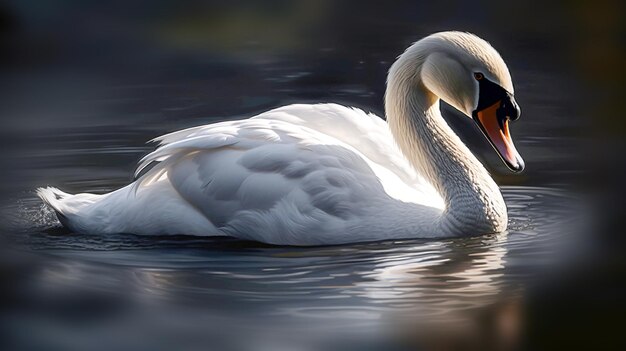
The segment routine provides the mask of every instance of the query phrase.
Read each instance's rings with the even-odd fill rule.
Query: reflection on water
[[[572,199],[559,191],[545,188],[505,187],[504,192],[510,215],[510,230],[505,233],[468,238],[433,241],[411,240],[309,248],[277,247],[225,238],[165,237],[146,237],[130,235],[93,236],[68,233],[59,226],[54,216],[31,195],[18,201],[20,217],[13,219],[14,240],[36,253],[29,282],[34,288],[28,298],[38,302],[43,296],[53,301],[61,311],[72,311],[75,301],[64,301],[67,296],[80,296],[80,300],[94,298],[96,305],[107,304],[106,311],[93,312],[110,316],[115,325],[140,322],[172,331],[192,324],[194,332],[213,334],[195,323],[203,319],[202,325],[237,325],[239,330],[262,330],[259,335],[278,330],[309,336],[337,332],[344,337],[353,333],[375,335],[385,330],[395,333],[440,324],[450,328],[453,323],[472,323],[472,313],[521,296],[524,286],[537,270],[558,259],[557,249],[569,234],[567,230],[572,212]],[[109,327],[91,332],[93,338],[101,338],[111,332]],[[90,301],[85,301],[89,307],[86,317],[77,311],[79,320],[89,318],[92,309]],[[172,319],[162,320],[164,315],[176,316],[178,327],[171,327]],[[33,314],[47,313],[44,308]]]

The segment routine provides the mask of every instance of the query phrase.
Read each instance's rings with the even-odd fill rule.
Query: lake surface
[[[167,343],[182,337],[190,343],[205,337],[218,344],[257,349],[262,344],[271,349],[303,344],[303,340],[317,347],[327,347],[326,342],[336,344],[347,337],[353,349],[384,343],[389,338],[416,334],[414,328],[445,326],[448,332],[476,322],[475,315],[523,298],[526,286],[539,274],[563,259],[565,243],[575,237],[573,198],[554,188],[507,186],[503,191],[509,210],[510,223],[508,232],[469,238],[430,241],[411,240],[309,248],[278,247],[224,238],[214,239],[185,236],[151,237],[128,235],[97,236],[73,234],[60,227],[53,212],[32,196],[21,199],[9,210],[17,214],[11,223],[12,237],[22,250],[29,252],[21,289],[28,287],[26,295],[19,298],[17,321],[7,329],[14,332],[26,327],[34,332],[48,331],[35,336],[13,333],[13,342],[35,348],[44,345],[55,345],[61,348],[93,348],[94,339],[103,343],[102,349],[128,346],[135,329],[159,331],[158,336],[139,343],[145,349],[168,349]]]
[[[69,25],[74,17],[89,18],[89,12],[44,15],[22,8],[22,42],[35,46],[56,40],[68,45],[40,53],[45,59],[28,61],[2,73],[15,85],[3,92],[5,160],[2,240],[6,243],[2,260],[5,309],[0,324],[9,344],[19,349],[168,350],[210,345],[214,349],[373,349],[392,350],[445,330],[446,336],[473,334],[478,326],[495,335],[511,333],[483,321],[504,319],[515,328],[527,290],[541,283],[540,277],[571,259],[570,244],[586,222],[578,197],[570,189],[581,171],[579,145],[583,120],[574,112],[571,77],[555,69],[559,47],[550,36],[516,27],[510,15],[498,30],[471,20],[472,9],[460,8],[440,22],[423,22],[428,11],[443,12],[437,7],[425,9],[407,3],[380,20],[375,9],[344,19],[355,22],[351,31],[323,24],[335,21],[342,7],[314,23],[316,29],[326,31],[303,45],[291,43],[288,22],[275,43],[260,34],[256,41],[233,37],[234,48],[210,36],[214,28],[186,28],[191,41],[179,40],[170,23],[141,19],[143,31],[124,29],[99,32],[83,20],[80,31]],[[77,235],[62,228],[54,216],[34,195],[35,187],[51,185],[68,192],[109,192],[130,182],[135,162],[153,148],[144,142],[165,133],[192,126],[250,116],[271,108],[295,102],[337,102],[357,106],[383,116],[382,98],[386,72],[396,56],[411,42],[444,26],[472,30],[488,38],[503,55],[512,73],[523,117],[510,128],[528,169],[522,174],[510,174],[472,123],[444,105],[444,115],[500,183],[509,211],[508,232],[453,240],[413,240],[308,248],[278,247],[224,238]],[[117,11],[113,5],[90,16],[104,21]],[[242,23],[256,23],[263,29],[263,14],[256,14],[258,23],[247,17]],[[194,34],[208,36],[210,44],[193,42]],[[500,18],[485,8],[479,18]],[[45,29],[50,36],[36,36]]]

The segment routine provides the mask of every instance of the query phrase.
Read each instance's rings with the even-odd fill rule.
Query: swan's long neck
[[[447,124],[440,113],[439,98],[426,88],[419,77],[420,56],[408,56],[406,52],[392,67],[389,74],[385,103],[387,121],[397,143],[405,156],[417,171],[426,177],[444,199],[446,207],[439,222],[440,228],[453,234],[466,234],[472,231],[478,233],[503,231],[506,227],[507,219],[506,206],[497,185],[482,165]]]

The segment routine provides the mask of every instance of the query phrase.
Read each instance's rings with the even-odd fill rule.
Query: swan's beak
[[[511,137],[509,129],[509,121],[519,119],[520,111],[512,96],[507,97],[479,111],[474,111],[473,115],[474,119],[483,133],[497,152],[508,168],[515,172],[522,172],[525,166],[524,161],[516,149]]]

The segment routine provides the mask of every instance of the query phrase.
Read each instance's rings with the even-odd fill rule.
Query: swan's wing
[[[365,113],[362,109],[348,107],[337,104],[294,104],[272,110],[259,115],[253,118],[259,118],[279,120],[309,128],[341,141],[357,150],[370,160],[392,171],[406,182],[410,184],[419,183],[426,183],[415,172],[405,159],[396,145],[387,124],[379,117],[371,113]]]
[[[143,183],[157,180],[166,172],[167,166],[176,162],[181,155],[194,150],[208,150],[228,147],[242,149],[249,149],[269,143],[331,143],[338,144],[351,148],[367,159],[373,169],[380,174],[381,180],[399,178],[403,184],[396,185],[394,181],[384,182],[385,189],[393,196],[404,201],[414,202],[416,198],[426,204],[443,208],[443,203],[436,191],[421,175],[417,173],[402,154],[395,142],[386,122],[377,116],[356,108],[351,108],[336,104],[294,104],[270,110],[246,120],[229,121],[194,127],[164,135],[152,140],[159,143],[160,147],[142,159],[137,167],[136,174],[140,173],[146,166],[155,161],[162,162],[161,167],[156,167],[157,171],[143,177]],[[415,191],[405,193],[404,185]],[[311,139],[314,134],[316,138]]]
[[[299,242],[319,228],[319,232],[332,233],[345,227],[348,222],[364,214],[363,208],[379,205],[389,197],[436,207],[437,197],[408,166],[393,143],[385,123],[376,117],[357,110],[331,105],[294,105],[270,111],[247,120],[225,122],[188,129],[158,138],[162,145],[142,160],[138,169],[153,161],[161,161],[137,181],[137,190],[166,178],[181,196],[206,216],[217,227],[237,234],[254,232],[260,235],[279,232],[286,237],[250,238],[267,242],[283,242]],[[311,237],[312,243],[323,238]]]
[[[250,121],[255,120],[264,121],[257,126],[264,130],[269,127],[263,124],[269,121],[282,121],[293,125],[312,129],[319,133],[335,139],[357,150],[371,161],[394,173],[406,183],[412,187],[421,189],[426,192],[437,193],[423,177],[416,173],[404,157],[395,143],[387,124],[379,117],[371,113],[366,113],[360,109],[348,107],[336,104],[293,104],[265,112],[246,120],[219,123],[191,128],[167,134],[152,140],[160,143],[162,147],[172,143],[179,147],[179,142],[195,140],[199,137],[209,137],[205,142],[212,142],[216,145],[238,141],[229,137],[237,133],[233,129],[243,125],[250,126]],[[137,174],[148,164],[153,161],[158,161],[157,153],[153,153],[144,159],[137,170]],[[276,140],[277,136],[268,132],[267,141]]]

